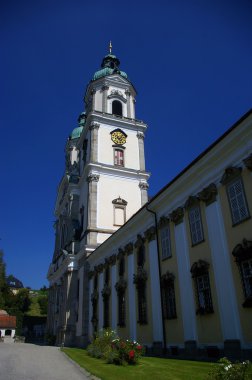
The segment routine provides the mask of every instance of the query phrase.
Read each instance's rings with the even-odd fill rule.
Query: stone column
[[[153,226],[152,232],[148,234],[147,238],[149,242],[149,257],[150,277],[151,297],[152,313],[153,327],[152,325],[153,331],[153,342],[163,342],[163,331],[161,301],[160,287],[159,268],[157,246],[156,237]]]
[[[88,229],[96,228],[97,224],[97,190],[99,178],[99,175],[95,174],[90,174],[87,179],[87,180],[89,184],[88,205]],[[97,244],[97,232],[91,231],[88,234],[87,239],[87,243],[91,245],[93,245]]]
[[[91,339],[93,335],[93,329],[92,320],[91,322],[93,312],[92,299],[91,301],[92,294],[94,290],[94,279],[93,277],[89,279],[89,300],[88,298],[89,310],[88,327],[88,337],[90,342],[91,340]]]
[[[231,256],[228,247],[224,223],[222,215],[221,206],[218,199],[206,207],[206,216],[210,246],[211,250],[214,278],[215,276],[216,289],[218,300],[222,330],[224,340],[238,340],[242,342],[243,340],[236,295],[230,260]]]
[[[76,324],[76,309],[77,305],[76,303],[77,299],[77,295],[78,273],[76,269],[70,268],[68,269],[67,278],[67,286],[66,309],[66,324],[65,341],[65,345],[70,345],[75,344]]]
[[[148,195],[147,191],[149,186],[147,182],[139,182],[139,187],[141,191],[141,206],[142,206],[148,202]]]
[[[117,278],[117,270],[116,272],[117,267],[115,263],[113,264],[111,268],[111,303],[112,313],[111,326],[112,330],[117,330],[117,312],[118,304],[117,306],[118,301],[117,294],[115,287],[116,282]]]
[[[96,89],[92,89],[91,93],[92,97],[92,111],[96,110],[95,109],[95,99]]]
[[[108,113],[107,112],[107,99],[109,86],[104,85],[102,88],[103,93],[102,104],[102,112]]]
[[[90,161],[93,162],[97,162],[98,160],[98,130],[100,126],[98,123],[92,123],[89,128],[90,132],[91,143],[90,150]]]
[[[139,150],[139,167],[141,171],[145,171],[145,161],[144,144],[144,133],[142,132],[138,132],[137,134]]]
[[[196,308],[194,298],[190,268],[188,241],[186,231],[186,226],[182,215],[180,220],[176,225],[175,221],[175,241],[177,257],[178,271],[178,275],[180,294],[182,314],[182,318],[184,330],[184,337],[185,343],[190,342],[192,343],[197,341],[196,316],[195,312]]]
[[[130,337],[131,340],[137,340],[136,331],[136,301],[135,286],[133,283],[133,276],[135,271],[134,268],[134,258],[133,251],[128,257],[128,305],[127,305],[130,310],[129,317]]]
[[[127,90],[125,91],[127,103],[127,117],[130,118],[131,118],[131,106],[130,102],[131,98],[131,94],[129,90]]]
[[[103,303],[102,290],[104,286],[104,277],[103,270],[100,274],[99,272],[98,282],[99,294],[98,304],[99,302],[98,311],[99,315],[98,320],[98,329],[103,329],[103,314],[104,316],[103,307]]]

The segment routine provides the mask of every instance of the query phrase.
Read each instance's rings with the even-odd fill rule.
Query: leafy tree
[[[47,314],[48,302],[48,297],[46,296],[40,296],[38,299],[39,307],[40,305],[40,310],[42,315],[46,315]]]
[[[10,291],[7,284],[6,279],[5,269],[6,267],[3,257],[4,254],[2,250],[0,250],[0,309],[5,309],[7,299],[8,299],[10,292]]]

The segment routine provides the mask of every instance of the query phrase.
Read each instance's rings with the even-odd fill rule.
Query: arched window
[[[122,103],[120,101],[116,100],[115,99],[112,103],[112,113],[113,115],[122,116]]]

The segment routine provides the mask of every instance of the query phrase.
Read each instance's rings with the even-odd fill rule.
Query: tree
[[[3,258],[4,254],[4,253],[1,249],[0,251],[0,309],[5,309],[6,303],[10,294],[10,291],[6,281],[6,277],[5,270],[6,266]]]
[[[38,299],[39,307],[40,305],[40,310],[42,315],[47,315],[48,301],[48,296],[40,296]]]

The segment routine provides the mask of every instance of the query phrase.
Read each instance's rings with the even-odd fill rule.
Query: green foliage
[[[90,356],[97,358],[105,358],[105,357],[110,350],[111,352],[111,345],[113,340],[117,338],[117,334],[112,330],[110,329],[106,329],[104,330],[100,330],[99,332],[90,345],[88,346],[87,351]]]
[[[41,315],[47,315],[48,302],[48,298],[45,294],[45,296],[39,296],[38,298],[38,302],[40,309]]]
[[[210,380],[220,380],[218,379],[225,380],[240,380],[251,379],[250,374],[248,374],[250,363],[249,361],[239,362],[234,363],[230,362],[226,357],[219,359],[218,364],[215,364],[211,372],[209,373],[208,378]]]
[[[141,356],[144,354],[144,347],[136,342],[132,342],[128,340],[119,339],[114,331],[110,329],[101,330],[98,335],[88,347],[87,351],[90,356],[100,359],[100,358],[105,359],[107,363],[119,365],[136,364]]]
[[[6,280],[6,275],[5,270],[6,266],[3,257],[4,254],[2,250],[0,252],[0,309],[5,309],[6,307],[6,301],[8,298],[10,294],[10,291],[7,285]]]

